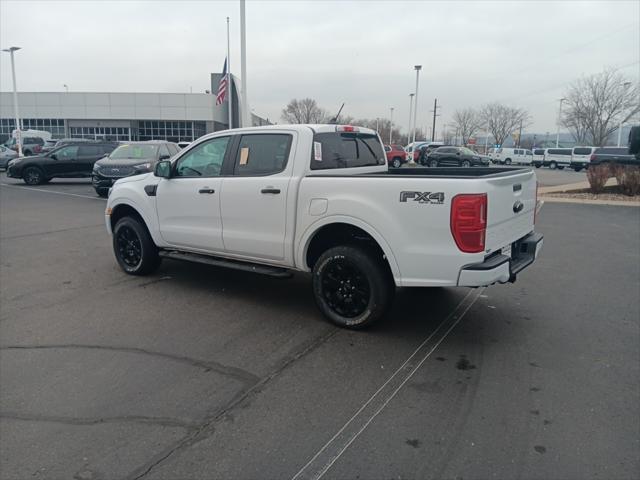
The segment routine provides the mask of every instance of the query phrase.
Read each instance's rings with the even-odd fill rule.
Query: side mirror
[[[162,155],[159,157],[159,161],[167,160],[171,158],[170,155]]]
[[[457,154],[458,155],[462,154],[458,151]]]
[[[155,165],[154,176],[162,178],[167,178],[167,179],[171,177],[171,162],[166,160],[160,161]]]

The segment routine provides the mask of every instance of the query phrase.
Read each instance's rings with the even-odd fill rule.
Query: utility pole
[[[437,109],[442,107],[438,107],[437,102],[437,98],[435,98],[434,101],[433,117],[432,132],[431,139],[432,143],[435,139],[436,125],[436,117],[440,115],[438,114],[437,113]]]
[[[523,125],[523,121],[521,119],[520,124],[518,138],[517,148],[520,148],[521,146],[521,138]]]
[[[559,133],[561,120],[562,104],[564,100],[567,100],[565,98],[561,98],[560,100],[559,98],[559,105],[558,120],[557,127],[556,144],[556,148],[560,147],[559,146]]]
[[[22,150],[22,135],[20,125],[18,103],[16,80],[14,57],[14,52],[22,48],[13,46],[8,49],[3,49],[3,51],[10,53],[13,85],[14,114],[15,118],[15,129],[16,129],[18,153],[19,157],[23,157]]]
[[[407,144],[411,144],[411,131],[412,125],[411,127],[412,119],[413,101],[414,93],[409,93],[410,101],[409,122],[409,123],[407,139]]]
[[[415,143],[415,129],[417,125],[417,119],[418,101],[419,79],[419,74],[422,67],[421,65],[415,65],[414,68],[416,72],[416,78],[415,101],[415,106],[413,114],[414,114],[413,123],[414,129],[413,133],[412,138],[413,143]]]
[[[390,121],[389,140],[389,145],[393,144],[392,143],[392,139],[393,123],[393,115],[394,107],[390,107]]]
[[[232,119],[232,107],[233,103],[232,99],[233,93],[233,89],[231,72],[230,55],[230,32],[229,17],[226,18],[227,26],[227,71],[228,107],[228,128],[231,129],[233,128]]]

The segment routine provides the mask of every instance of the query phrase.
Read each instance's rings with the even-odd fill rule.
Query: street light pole
[[[415,100],[415,106],[413,114],[414,115],[413,122],[414,128],[412,138],[413,143],[415,143],[415,127],[417,124],[418,97],[419,81],[419,73],[422,67],[421,65],[415,65],[414,67],[416,71],[416,77]]]
[[[618,130],[617,143],[617,147],[619,147],[621,146],[621,142],[622,126],[623,126],[622,121],[619,124]],[[625,90],[631,85],[631,82],[624,82],[622,86],[626,89]]]
[[[393,115],[394,107],[390,107],[390,122],[389,141],[389,145],[391,145],[392,141],[393,120]]]
[[[18,99],[17,92],[16,79],[14,57],[14,52],[22,48],[13,46],[8,49],[3,49],[3,51],[10,53],[11,59],[11,63],[13,86],[14,113],[15,119],[15,125],[17,133],[17,139],[18,153],[19,157],[23,157],[22,148],[22,141],[20,125],[19,116]]]
[[[407,143],[410,144],[411,142],[411,127],[412,119],[413,101],[414,93],[409,93],[410,101],[409,122],[409,123],[407,139]]]
[[[563,101],[567,99],[564,98],[560,98],[562,99],[559,99],[559,109],[557,125],[556,145],[556,148],[560,147],[559,146],[559,134],[561,118],[562,106]]]
[[[247,100],[247,85],[246,62],[246,33],[245,10],[245,0],[240,0],[240,19],[241,41],[241,78],[242,100],[242,127],[250,127],[251,123],[249,119]]]

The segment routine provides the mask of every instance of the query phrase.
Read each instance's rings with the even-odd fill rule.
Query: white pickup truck
[[[390,306],[396,287],[459,286],[473,287],[515,281],[516,274],[536,260],[543,243],[542,235],[533,231],[538,198],[534,171],[516,168],[388,168],[382,143],[375,131],[351,126],[321,125],[282,125],[215,132],[196,140],[170,160],[157,163],[155,172],[118,179],[109,194],[105,220],[118,264],[127,274],[142,275],[155,271],[162,258],[179,259],[285,277],[295,271],[312,272],[313,291],[320,310],[334,323],[349,328],[360,328],[380,318]]]

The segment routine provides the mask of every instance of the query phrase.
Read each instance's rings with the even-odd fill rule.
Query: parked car
[[[41,149],[40,153],[43,154],[48,152],[52,150],[56,147],[58,140],[54,139],[45,140],[44,146]]]
[[[429,143],[425,141],[418,141],[409,144],[405,148],[406,156],[406,160],[409,162],[412,158],[414,162],[417,162],[419,157],[421,146],[425,146]]]
[[[98,159],[109,153],[117,146],[113,143],[103,142],[104,143],[78,144],[68,144],[53,150],[43,155],[19,158],[11,161],[7,170],[7,176],[14,178],[22,178],[27,185],[37,185],[45,183],[54,178],[79,178],[90,177],[95,163]]]
[[[548,167],[551,169],[557,169],[561,170],[566,167],[570,166],[571,162],[572,154],[572,148],[546,148],[544,156],[543,166]]]
[[[429,167],[450,166],[462,167],[481,166],[487,166],[489,163],[487,158],[483,159],[482,157],[466,147],[457,147],[448,146],[444,147],[440,147],[431,152],[426,158],[426,163]]]
[[[591,155],[597,150],[597,147],[587,146],[575,146],[572,150],[572,154],[571,158],[570,167],[572,168],[577,172],[587,168],[589,164]]]
[[[40,153],[42,149],[45,144],[45,140],[40,137],[36,137],[22,136],[22,152],[24,156],[29,156]],[[17,152],[18,150],[17,138],[13,137],[5,142],[5,146]]]
[[[636,158],[636,156],[629,153],[629,149],[626,147],[601,147],[595,149],[594,153],[590,157],[589,165],[597,165],[605,163],[615,163],[623,165],[640,165],[640,159]]]
[[[106,206],[106,227],[111,236],[116,261],[127,275],[145,275],[155,271],[163,258],[191,261],[282,277],[293,271],[312,272],[313,294],[321,312],[337,325],[347,328],[361,328],[382,317],[389,307],[396,287],[457,286],[473,287],[515,281],[516,275],[535,261],[541,249],[544,237],[534,231],[536,203],[536,175],[529,169],[505,168],[483,169],[389,169],[381,141],[374,130],[344,125],[278,125],[228,130],[205,135],[170,160],[157,162],[154,173],[121,179],[113,187]]]
[[[10,161],[18,157],[18,153],[0,144],[0,168],[5,169],[7,168],[9,161]]]
[[[92,185],[99,196],[107,197],[109,189],[116,180],[129,176],[153,171],[156,163],[161,160],[169,159],[180,151],[179,147],[174,143],[165,141],[148,141],[144,142],[130,142],[122,144],[113,150],[107,157],[94,163],[92,175]]]
[[[545,149],[541,148],[534,148],[532,152],[532,159],[533,165],[537,168],[541,168],[539,167],[543,166],[545,155]]]
[[[533,154],[531,150],[518,148],[498,148],[492,158],[495,163],[507,165],[515,164],[532,165],[533,161]]]
[[[399,168],[401,165],[407,161],[406,157],[406,153],[402,147],[398,145],[384,145],[384,149],[386,154],[387,162],[389,165],[395,168]]]
[[[191,143],[192,142],[184,141],[179,141],[178,143],[177,141],[177,146],[181,149],[183,149],[190,145]]]
[[[61,146],[72,143],[76,144],[79,143],[104,143],[104,141],[91,139],[77,138],[63,138],[61,139],[54,139],[45,141],[45,145],[42,149],[41,153],[45,153]],[[52,146],[49,146],[50,142],[52,142]],[[108,142],[111,143],[117,143],[115,142]]]

